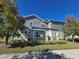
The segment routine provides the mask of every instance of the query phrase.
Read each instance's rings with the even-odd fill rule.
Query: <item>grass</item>
[[[32,46],[27,47],[23,48],[0,48],[0,54],[11,53],[20,53],[32,51],[36,52],[40,52],[46,49],[49,49],[50,51],[54,50],[58,50],[69,49],[78,49],[79,48],[79,44],[69,43],[69,42],[66,44],[50,44],[44,45]]]
[[[0,39],[0,44],[5,43],[5,40]]]

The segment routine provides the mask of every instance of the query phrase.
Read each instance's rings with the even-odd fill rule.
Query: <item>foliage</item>
[[[24,25],[23,27],[23,22],[20,21],[24,19],[22,18],[19,20],[17,19],[18,15],[17,7],[12,5],[11,1],[12,3],[12,0],[0,0],[0,7],[2,14],[2,18],[3,16],[2,22],[0,19],[0,25],[4,28],[0,28],[0,36],[2,37],[6,37],[5,40],[6,40],[6,44],[8,44],[8,41],[9,37],[13,36],[13,37],[17,35],[18,35],[18,30],[19,30],[23,29]]]
[[[51,41],[46,41],[45,44],[64,44],[68,43],[64,40],[55,40]]]
[[[79,24],[77,22],[72,16],[68,16],[67,18],[68,20],[67,21],[63,27],[64,28],[62,28],[65,35],[66,36],[72,35],[72,39],[74,40],[74,35],[78,35],[79,31],[78,33],[79,28]]]
[[[79,38],[75,39],[74,40],[74,41],[79,43]]]

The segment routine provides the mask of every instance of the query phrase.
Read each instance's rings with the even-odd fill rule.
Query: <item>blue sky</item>
[[[20,14],[20,15],[24,16],[32,14],[36,14],[42,18],[45,19],[53,20],[62,21],[66,21],[66,16],[71,15],[72,15],[76,18],[79,18],[79,0],[17,0],[18,9]]]

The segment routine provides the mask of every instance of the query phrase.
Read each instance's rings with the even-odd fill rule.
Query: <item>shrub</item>
[[[45,44],[56,44],[56,41],[54,40],[52,41],[46,41]]]
[[[79,39],[74,39],[75,42],[79,42]]]
[[[37,46],[37,43],[32,41],[28,41],[20,40],[11,40],[10,43],[10,47],[14,48],[19,47],[23,47],[30,46],[34,46],[36,44]]]
[[[55,43],[60,44],[65,44],[68,43],[64,40],[59,40]]]
[[[28,41],[27,44],[27,46],[31,46],[38,45],[43,45],[44,43],[44,41]]]
[[[34,46],[35,44],[35,43],[31,41],[27,41],[26,44],[26,46]]]
[[[68,43],[64,40],[55,40],[51,41],[48,41],[44,44],[64,44]]]
[[[10,47],[14,47],[12,48],[19,47],[25,47],[26,45],[26,41],[18,40],[11,40],[10,43]]]
[[[33,41],[32,43],[35,45],[40,45],[51,44],[64,44],[68,43],[64,40],[59,40],[47,41],[42,40],[40,41]]]
[[[68,43],[64,40],[59,40],[47,41],[42,40],[38,41],[40,40],[36,41],[28,41],[16,40],[11,40],[10,43],[11,47],[15,48],[16,47],[20,47],[31,46],[40,45],[53,44],[65,44]]]

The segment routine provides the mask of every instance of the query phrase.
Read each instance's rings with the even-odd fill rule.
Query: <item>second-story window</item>
[[[32,22],[30,22],[30,26],[32,26]]]
[[[44,28],[44,25],[41,26]]]

